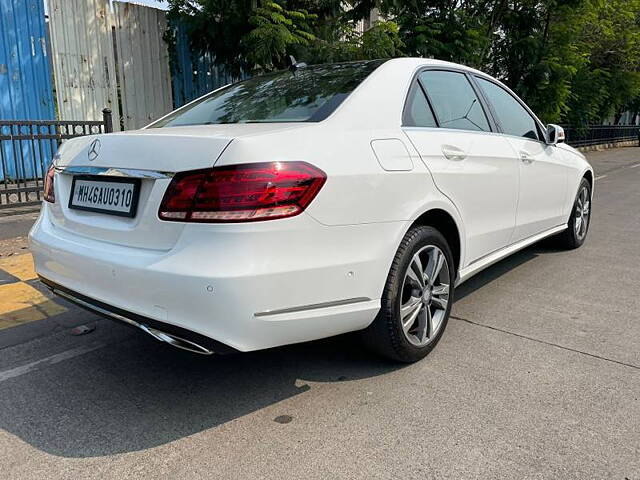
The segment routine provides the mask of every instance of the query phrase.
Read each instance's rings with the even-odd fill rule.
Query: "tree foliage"
[[[405,55],[437,58],[465,64],[487,71],[505,82],[529,103],[544,121],[567,122],[577,125],[618,118],[625,109],[637,113],[640,107],[640,0],[263,0],[169,0],[171,17],[179,18],[189,26],[193,47],[214,52],[218,61],[238,71],[268,71],[284,67],[288,54],[310,63],[393,57]],[[368,18],[372,8],[378,9],[385,20],[376,22],[363,32],[358,22]]]
[[[240,42],[247,62],[256,68],[267,70],[283,66],[285,57],[288,51],[297,46],[307,46],[316,39],[311,30],[311,25],[316,21],[318,16],[303,9],[287,10],[274,1],[262,0],[249,19],[249,24],[254,27]]]

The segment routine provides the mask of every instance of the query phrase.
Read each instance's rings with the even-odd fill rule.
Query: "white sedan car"
[[[455,287],[494,262],[553,234],[568,249],[582,245],[588,232],[594,175],[584,156],[565,144],[562,128],[551,124],[546,128],[514,93],[489,75],[460,65],[418,58],[399,59],[297,67],[226,86],[177,110],[141,130],[77,138],[64,143],[46,177],[44,206],[29,236],[38,275],[52,291],[88,309],[140,328],[161,341],[202,354],[261,349],[361,330],[366,345],[394,360],[412,362],[424,357],[441,338],[451,310]]]

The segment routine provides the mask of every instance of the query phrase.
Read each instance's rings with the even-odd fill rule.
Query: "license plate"
[[[140,179],[136,179],[113,177],[95,177],[77,176],[73,178],[68,208],[128,217],[134,217],[136,213],[140,184]]]

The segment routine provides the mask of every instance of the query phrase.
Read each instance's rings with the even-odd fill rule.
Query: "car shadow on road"
[[[387,362],[365,351],[351,334],[318,341],[238,355],[204,357],[171,348],[118,324],[102,320],[99,329],[123,329],[126,339],[63,362],[4,381],[0,386],[0,427],[36,448],[52,455],[75,458],[104,456],[153,448],[215,427],[312,390],[314,382],[335,382],[370,378],[392,372],[404,366]],[[528,248],[490,267],[459,287],[455,300],[460,300],[506,273],[552,250],[543,244]],[[276,416],[289,413],[284,408],[274,410],[270,417],[256,421],[272,422]]]
[[[0,386],[0,427],[36,448],[52,455],[76,458],[102,456],[142,450],[162,445],[217,426],[304,393],[313,388],[308,383],[346,381],[382,375],[402,367],[379,359],[364,351],[352,337],[345,336],[257,352],[236,355],[204,357],[168,347],[127,328],[104,320],[99,329],[125,329],[129,334],[125,341],[113,344],[34,372],[4,381]],[[276,416],[288,414],[285,407],[273,411],[269,418],[257,420],[271,424]]]
[[[539,243],[522,250],[500,261],[484,270],[456,288],[455,295],[455,301],[459,301],[470,295],[474,292],[499,278],[508,272],[517,268],[533,260],[542,255],[559,251],[552,240],[544,240]]]

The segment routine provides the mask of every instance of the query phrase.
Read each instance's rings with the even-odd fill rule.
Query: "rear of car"
[[[376,251],[364,251],[359,247],[373,235],[388,235],[387,226],[355,225],[349,228],[331,228],[307,213],[309,207],[321,194],[328,179],[331,160],[301,145],[301,137],[323,141],[322,123],[381,62],[363,62],[312,68],[260,77],[218,90],[140,131],[84,137],[65,142],[47,174],[45,197],[41,215],[29,235],[38,275],[53,291],[91,310],[139,327],[160,340],[201,353],[252,350],[313,339],[366,327],[379,309],[380,271],[387,268]],[[353,271],[363,276],[360,282],[353,282]],[[326,248],[330,245],[343,245],[339,252]]]

